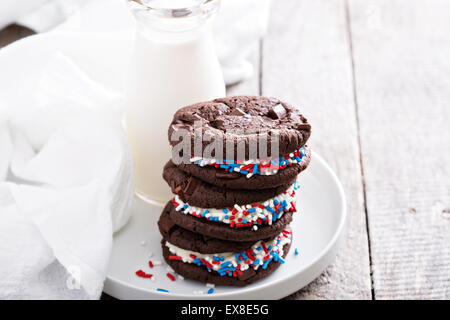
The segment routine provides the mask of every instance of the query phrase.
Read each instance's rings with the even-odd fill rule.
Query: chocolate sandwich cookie
[[[200,215],[194,215],[190,213],[186,213],[182,210],[177,211],[173,203],[174,202],[169,202],[164,209],[162,215],[169,215],[171,221],[184,229],[191,231],[200,235],[228,241],[241,242],[254,242],[263,239],[273,238],[283,230],[292,220],[292,213],[294,212],[289,211],[281,215],[281,217],[269,224],[263,222],[261,225],[253,224],[246,226],[237,226],[209,219]]]
[[[182,249],[171,243],[163,239],[161,243],[162,245],[163,256],[168,265],[177,273],[186,278],[203,282],[223,285],[244,286],[266,277],[274,271],[282,264],[290,248],[291,242],[291,234],[290,230],[285,229],[278,235],[274,239],[266,241],[259,241],[252,245],[249,249],[241,251],[237,250],[232,252],[205,254],[193,251]]]
[[[180,163],[177,167],[187,173],[201,180],[213,185],[229,189],[256,190],[273,188],[292,183],[300,172],[304,170],[309,165],[311,157],[311,152],[309,147],[306,146],[299,149],[298,153],[294,153],[285,157],[280,157],[274,160],[260,161],[248,161],[242,164],[237,164],[233,161],[219,161],[214,159],[209,160],[192,158],[192,164]]]
[[[278,141],[278,148],[274,156],[290,154],[300,149],[307,141],[311,133],[311,127],[307,120],[298,109],[278,99],[258,96],[237,96],[217,99],[211,101],[194,104],[180,109],[175,113],[168,132],[170,144],[174,146],[178,144],[180,140],[171,138],[177,136],[177,130],[182,130],[183,134],[187,133],[192,145],[201,140],[201,154],[195,154],[199,151],[195,149],[193,155],[203,157],[203,151],[208,150],[211,141],[223,141],[223,158],[227,153],[227,145],[234,145],[234,159],[238,159],[238,146],[245,146],[244,159],[263,158],[250,149],[251,144],[260,140],[262,134],[267,135],[264,148],[267,152],[267,156],[272,156],[271,144],[275,136]],[[195,124],[200,124],[196,131]]]
[[[193,206],[205,208],[220,208],[231,207],[235,205],[240,205],[262,201],[272,198],[284,192],[294,183],[296,176],[291,177],[286,183],[270,189],[252,190],[225,189],[205,182],[182,170],[181,170],[170,161],[164,166],[163,177],[169,185],[173,193],[179,196],[181,200]]]
[[[164,240],[182,249],[198,252],[204,254],[235,251],[244,251],[249,249],[256,241],[231,241],[223,240],[204,235],[185,229],[174,223],[167,211],[167,205],[160,217],[158,224],[160,232]],[[270,240],[269,238],[264,240]]]

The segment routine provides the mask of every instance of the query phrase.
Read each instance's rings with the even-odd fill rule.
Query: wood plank
[[[272,1],[271,19],[268,38],[263,42],[262,95],[276,96],[299,106],[312,125],[313,131],[310,144],[314,150],[323,156],[337,174],[342,182],[346,193],[349,216],[345,241],[334,263],[317,279],[306,288],[289,297],[289,299],[371,299],[371,291],[369,254],[358,143],[357,129],[353,91],[351,58],[346,23],[345,1],[307,0]]]
[[[375,299],[450,299],[450,294],[450,128],[450,2],[435,0],[430,1],[394,0],[360,1],[350,0],[349,5],[360,128],[367,197],[367,204],[370,232]]]

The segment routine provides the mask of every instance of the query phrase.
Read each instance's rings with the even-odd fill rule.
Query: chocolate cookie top
[[[172,146],[178,145],[180,140],[172,141],[171,136],[182,128],[187,133],[193,147],[196,140],[201,142],[201,151],[192,149],[193,155],[201,157],[212,141],[223,141],[223,158],[227,155],[227,143],[234,146],[234,157],[238,160],[238,145],[245,146],[244,157],[248,159],[261,158],[260,151],[250,149],[250,145],[258,142],[262,134],[267,134],[266,146],[267,156],[272,156],[271,147],[272,140],[278,138],[278,155],[285,155],[297,150],[305,144],[310,136],[311,127],[306,118],[300,113],[298,109],[278,99],[258,96],[237,96],[217,99],[211,101],[194,104],[180,109],[176,112],[169,128],[169,141]],[[194,122],[200,123],[199,129],[195,131]],[[200,134],[204,138],[199,140]],[[213,151],[211,156],[216,156]]]

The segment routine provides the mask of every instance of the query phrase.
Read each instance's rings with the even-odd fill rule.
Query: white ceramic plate
[[[301,174],[299,179],[300,185],[299,199],[296,206],[298,210],[291,225],[293,230],[293,243],[283,265],[267,278],[243,288],[216,286],[213,294],[205,294],[208,289],[205,284],[193,281],[176,279],[173,283],[166,275],[167,269],[161,254],[161,237],[158,230],[157,221],[162,208],[136,200],[133,215],[127,226],[116,234],[104,291],[113,297],[124,299],[280,299],[302,288],[318,276],[333,260],[341,240],[346,219],[345,196],[340,183],[335,175],[321,157],[313,153],[311,164],[306,171]],[[155,276],[155,280],[145,279],[136,276],[135,272],[140,269]],[[149,267],[148,260],[163,262],[161,266]],[[159,288],[168,290],[168,293],[156,291]],[[293,254],[297,247],[299,255]],[[204,294],[198,294],[201,290]]]

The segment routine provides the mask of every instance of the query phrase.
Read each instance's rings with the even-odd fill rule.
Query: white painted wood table
[[[335,262],[317,279],[307,287],[292,295],[287,299],[450,299],[450,0],[284,0],[273,1],[268,34],[255,48],[253,59],[256,72],[252,78],[229,88],[228,95],[249,94],[275,96],[299,106],[314,127],[310,145],[325,158],[340,178],[346,191],[349,216],[346,239]],[[0,32],[0,44],[9,42],[8,38],[21,35],[15,28]]]

